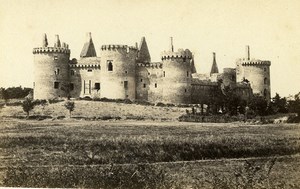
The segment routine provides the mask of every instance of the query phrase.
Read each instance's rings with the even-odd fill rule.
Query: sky
[[[49,46],[53,46],[55,34],[59,34],[61,41],[68,43],[71,50],[71,58],[78,58],[85,42],[87,32],[91,32],[98,56],[102,44],[116,44],[135,45],[145,35],[152,61],[160,61],[160,51],[168,50],[170,37],[173,37],[174,48],[190,49],[194,54],[197,72],[206,74],[210,71],[213,59],[212,52],[216,52],[216,57],[219,70],[228,67],[235,67],[236,59],[245,57],[245,46],[249,44],[251,58],[271,61],[271,88],[272,96],[278,93],[282,96],[294,95],[300,91],[300,1],[296,0],[174,0],[113,0],[108,1],[90,0],[0,0],[0,87],[9,87],[14,86],[33,87],[33,59],[32,48],[41,46],[43,33],[47,33]]]

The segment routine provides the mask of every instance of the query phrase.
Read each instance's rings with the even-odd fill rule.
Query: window
[[[267,82],[267,78],[264,78],[264,84],[267,84],[268,80]]]
[[[187,89],[185,89],[185,94],[187,91]]]
[[[146,84],[144,82],[143,87],[146,88]]]
[[[125,71],[125,74],[129,73],[127,72],[129,71]]]
[[[143,79],[140,79],[141,82],[143,82]]]
[[[100,83],[96,83],[95,82],[94,87],[96,90],[100,90]]]
[[[155,88],[157,88],[157,83],[155,83]]]
[[[92,69],[89,69],[86,71],[91,72],[92,72]]]
[[[267,68],[264,68],[265,73],[267,70]]]
[[[71,91],[74,90],[74,84],[72,83],[70,83],[70,87],[69,85]]]
[[[75,75],[75,71],[74,70],[70,70],[70,74],[71,76]]]
[[[54,56],[54,60],[58,60],[58,56]]]
[[[189,77],[189,72],[187,70],[187,77]]]
[[[128,89],[128,81],[124,81],[124,88],[127,89]]]
[[[109,60],[107,61],[108,65],[107,63],[108,71],[113,71],[113,65],[111,60]]]
[[[55,75],[59,75],[60,69],[58,68],[54,71]]]
[[[59,82],[54,82],[54,88],[57,89],[59,88]]]
[[[150,72],[148,72],[148,75],[150,75]]]
[[[163,75],[165,78],[165,71],[163,71]]]

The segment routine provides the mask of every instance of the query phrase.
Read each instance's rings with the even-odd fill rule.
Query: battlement
[[[163,51],[161,54],[161,56],[162,60],[175,59],[184,59],[184,58],[188,59],[192,59],[192,54],[188,49],[184,50],[179,48],[177,52],[169,51]]]
[[[72,68],[89,68],[100,69],[100,64],[89,64],[85,65],[81,64],[69,64],[69,67]]]
[[[256,59],[252,60],[248,60],[242,59],[241,62],[242,65],[245,66],[260,65],[270,66],[271,64],[271,62],[270,61],[262,60],[254,60]]]
[[[70,48],[69,50],[67,45],[64,47],[42,47],[34,48],[33,50],[33,54],[51,53],[57,53],[70,54]]]
[[[156,68],[162,68],[162,63],[160,62],[155,62],[151,63],[137,63],[136,65],[139,67]]]
[[[101,48],[102,51],[119,50],[124,50],[124,51],[126,50],[128,52],[133,51],[137,52],[138,50],[137,48],[133,46],[123,45],[115,45],[112,44],[108,45],[102,45]]]

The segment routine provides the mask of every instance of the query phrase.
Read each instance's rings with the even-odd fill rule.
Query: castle
[[[51,99],[59,97],[82,97],[120,99],[140,100],[152,102],[158,102],[180,104],[209,104],[215,91],[222,91],[227,86],[231,87],[239,95],[246,100],[250,98],[253,93],[263,96],[269,101],[270,97],[270,61],[263,61],[254,59],[250,59],[250,53],[249,46],[246,47],[246,57],[236,61],[236,68],[224,68],[223,73],[219,73],[215,53],[213,53],[213,62],[210,74],[200,74],[196,73],[193,55],[191,51],[187,49],[179,49],[174,52],[172,37],[169,50],[161,53],[161,62],[151,62],[151,58],[145,38],[143,37],[139,45],[132,46],[122,45],[102,45],[100,51],[100,57],[97,55],[93,41],[90,33],[87,33],[87,38],[80,55],[80,59],[70,59],[70,50],[68,44],[60,42],[58,34],[53,47],[49,47],[46,34],[44,34],[42,47],[33,48],[35,70],[34,75],[34,99]]]

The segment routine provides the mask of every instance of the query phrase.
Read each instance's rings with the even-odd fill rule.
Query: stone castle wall
[[[241,80],[246,79],[249,81],[254,94],[259,94],[260,96],[264,96],[269,102],[271,93],[270,95],[271,90],[270,85],[270,61],[252,60],[247,61],[243,60],[239,60],[237,64],[237,80],[239,81],[243,81]]]
[[[34,99],[50,99],[60,97],[67,97],[68,93],[69,81],[69,62],[70,50],[66,48],[56,47],[43,47],[39,48],[35,48],[33,51],[34,57]]]
[[[103,45],[100,52],[101,62],[101,96],[104,97],[114,99],[127,99],[134,100],[136,97],[136,62],[135,62],[137,55],[137,49],[133,47],[130,47],[122,45]]]

